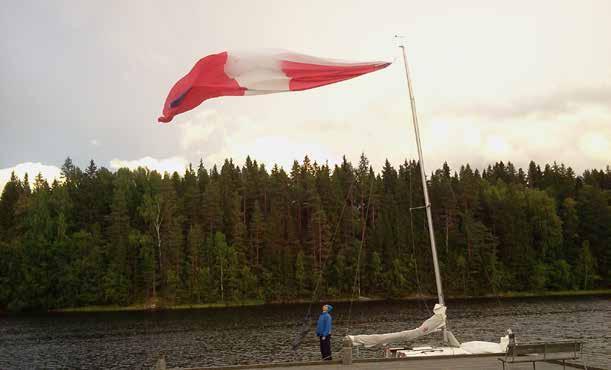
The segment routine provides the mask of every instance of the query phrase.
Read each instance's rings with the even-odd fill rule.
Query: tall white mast
[[[406,50],[405,46],[402,42],[398,45],[402,50],[403,57],[406,76],[410,100],[412,116],[412,120],[415,132],[416,141],[419,160],[422,184],[424,195],[426,213],[427,217],[428,225],[435,276],[439,303],[445,306],[437,254],[435,238],[430,204],[427,186],[426,175],[421,145],[416,107],[407,59]],[[446,339],[446,331],[444,327],[444,342]]]

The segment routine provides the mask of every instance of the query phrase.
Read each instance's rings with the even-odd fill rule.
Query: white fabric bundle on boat
[[[506,352],[509,341],[508,336],[506,336],[501,338],[499,343],[480,341],[474,341],[462,343],[459,347],[451,347],[447,346],[439,347],[416,347],[411,349],[401,350],[397,350],[397,357],[403,358],[406,357],[419,357],[442,356],[470,355],[487,354],[501,354]]]
[[[507,336],[501,337],[499,343],[480,341],[474,341],[462,343],[460,347],[470,354],[493,354],[502,353],[506,352],[509,340]]]
[[[419,327],[415,329],[398,332],[382,334],[360,335],[351,336],[351,335],[346,336],[351,342],[353,346],[359,346],[372,347],[378,345],[382,345],[402,341],[408,341],[413,340],[428,334],[436,330],[445,326],[446,318],[446,307],[437,303],[433,309],[434,315],[428,319]]]

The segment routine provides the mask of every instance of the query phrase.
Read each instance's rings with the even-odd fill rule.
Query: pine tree
[[[139,212],[148,230],[148,234],[153,245],[152,257],[148,255],[148,250],[144,257],[150,258],[153,265],[151,272],[151,291],[153,299],[156,300],[157,296],[157,287],[162,280],[161,275],[164,270],[162,247],[162,225],[164,221],[162,212],[164,199],[161,194],[161,178],[157,172],[151,173],[149,187],[143,196],[142,203],[139,208]]]
[[[572,198],[569,197],[564,199],[560,211],[560,215],[562,224],[563,240],[563,257],[569,261],[575,261],[579,253],[580,248],[579,243],[579,220],[577,206],[577,202]]]
[[[252,265],[257,269],[261,269],[261,255],[264,244],[265,226],[263,216],[258,201],[255,201],[254,209],[252,218],[250,226],[250,235],[251,257]]]
[[[3,240],[12,240],[15,236],[16,211],[17,203],[19,199],[21,191],[21,183],[13,171],[11,174],[10,180],[5,185],[0,198],[0,235]]]
[[[105,299],[107,303],[117,303],[124,304],[128,302],[129,298],[129,287],[128,264],[130,249],[129,250],[128,236],[130,232],[129,217],[127,205],[127,198],[129,189],[130,175],[129,170],[120,169],[117,174],[110,217],[111,218],[109,230],[109,244],[107,248],[108,271],[104,279]]]
[[[175,181],[174,176],[170,179],[167,175],[163,177],[160,194],[162,200],[161,217],[163,221],[161,226],[162,236],[162,243],[165,247],[162,254],[163,267],[160,271],[160,275],[165,298],[171,303],[176,302],[177,298],[180,298],[184,287],[180,279],[181,275],[184,255],[182,246],[184,245],[184,236],[182,230],[182,218],[181,209],[177,207],[178,202],[177,200],[178,196],[176,190],[179,181]]]
[[[221,201],[218,180],[214,178],[207,188],[203,196],[204,200],[203,208],[204,212],[203,221],[204,219],[204,230],[208,233],[212,235],[222,227]]]
[[[536,165],[534,161],[529,162],[528,177],[527,175],[528,186],[531,188],[539,188],[541,185],[541,181],[542,175],[540,167]]]
[[[202,267],[203,258],[202,254],[204,241],[203,237],[203,233],[199,225],[195,226],[191,225],[187,238],[187,249],[185,254],[187,265],[185,269],[187,292],[186,299],[190,302],[201,302],[202,298],[200,295],[203,289],[199,286],[198,276],[200,276]]]

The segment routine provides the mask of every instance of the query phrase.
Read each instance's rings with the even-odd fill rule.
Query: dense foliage
[[[347,161],[333,168],[313,163],[306,157],[302,163],[295,162],[289,174],[276,166],[270,172],[249,157],[241,169],[227,159],[221,168],[189,167],[182,177],[177,173],[163,175],[146,169],[109,171],[95,166],[93,160],[83,172],[68,158],[62,168],[62,181],[49,185],[39,174],[33,182],[13,176],[5,186],[0,199],[0,309],[39,309],[104,304],[238,302],[250,299],[273,301],[310,299],[321,275],[317,293],[327,297],[348,297],[356,294],[393,297],[434,293],[435,288],[418,162],[405,162],[396,170],[387,161],[380,174],[375,174],[364,155],[356,167]],[[438,251],[446,294],[475,295],[505,291],[588,289],[610,284],[611,208],[611,170],[591,170],[578,177],[570,167],[554,164],[541,168],[532,161],[526,172],[502,161],[480,172],[465,165],[453,174],[447,165],[431,174],[429,183]]]

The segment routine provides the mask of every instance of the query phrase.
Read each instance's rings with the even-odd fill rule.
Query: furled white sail
[[[434,347],[428,346],[416,347],[411,349],[399,350],[396,353],[396,357],[402,358],[405,357],[418,357],[441,356],[471,355],[482,354],[502,354],[506,352],[509,341],[508,335],[500,338],[499,344],[494,342],[474,341],[462,343],[458,346],[452,346]]]
[[[446,307],[440,304],[436,304],[433,311],[435,314],[425,321],[416,329],[384,334],[358,335],[349,335],[345,337],[351,342],[353,346],[361,346],[370,347],[403,341],[408,341],[413,340],[428,334],[436,330],[445,326],[446,318]]]

